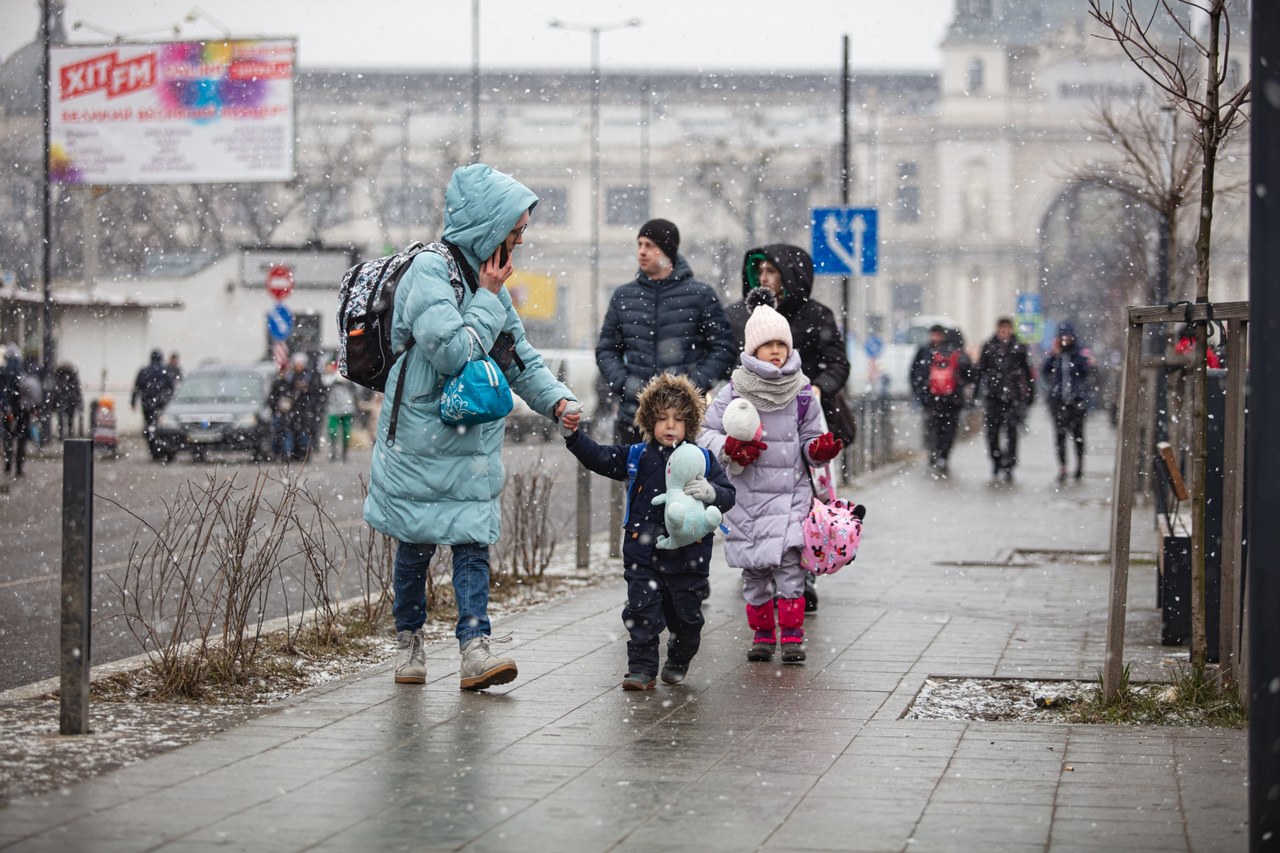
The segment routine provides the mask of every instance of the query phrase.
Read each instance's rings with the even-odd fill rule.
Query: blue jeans
[[[470,543],[452,545],[453,573],[452,580],[458,608],[458,618],[455,633],[461,647],[476,637],[489,635],[491,630],[487,610],[489,591],[489,549],[487,545]],[[420,544],[400,542],[395,556],[393,586],[394,590],[393,615],[397,631],[415,631],[423,626],[426,620],[426,584],[428,568],[437,547],[433,544]]]

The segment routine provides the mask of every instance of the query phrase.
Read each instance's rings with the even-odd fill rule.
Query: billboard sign
[[[288,181],[295,177],[294,138],[294,68],[296,45],[293,39],[246,39],[221,41],[122,44],[50,47],[50,156],[52,180],[57,183],[96,185]]]

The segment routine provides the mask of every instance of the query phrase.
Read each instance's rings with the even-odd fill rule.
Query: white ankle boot
[[[467,642],[461,650],[460,688],[466,690],[481,690],[496,685],[508,683],[517,677],[517,667],[515,661],[508,657],[494,657],[490,650],[490,643],[504,643],[512,641],[510,635],[500,638],[494,638],[486,636],[477,637]]]

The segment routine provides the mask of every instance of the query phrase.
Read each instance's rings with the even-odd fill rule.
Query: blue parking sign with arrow
[[[294,317],[287,307],[282,303],[278,303],[267,312],[267,329],[269,337],[274,341],[282,341],[287,339],[293,330],[294,322]]]
[[[857,274],[874,275],[878,269],[877,208],[832,207],[811,209],[812,256],[816,274],[843,275]]]

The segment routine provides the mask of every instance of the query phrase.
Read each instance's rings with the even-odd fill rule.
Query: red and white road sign
[[[294,286],[294,277],[292,267],[282,264],[276,264],[270,268],[266,281],[266,288],[276,300],[282,300],[291,294]]]

